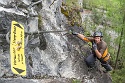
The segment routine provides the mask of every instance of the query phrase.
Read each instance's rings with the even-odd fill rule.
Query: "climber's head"
[[[103,35],[102,32],[97,31],[95,32],[94,32],[93,36],[96,43],[99,43],[102,39]]]
[[[93,37],[103,37],[103,36],[102,32],[98,31],[96,31],[95,33],[94,31]]]

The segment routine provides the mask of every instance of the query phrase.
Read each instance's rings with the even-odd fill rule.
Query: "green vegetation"
[[[78,2],[78,0],[64,0],[67,2],[65,4],[70,7],[77,6],[75,7],[79,7]]]
[[[38,28],[40,31],[43,25],[42,21],[42,17],[41,14],[38,14]]]
[[[71,1],[73,0],[69,1],[71,0],[67,0],[65,4],[64,2],[63,5],[61,8],[61,12],[66,16],[68,20],[68,24],[72,26],[75,24],[78,24],[76,25],[80,26],[82,22],[81,19],[80,12],[80,8],[77,2],[76,1],[78,0],[74,0],[74,2]]]
[[[72,83],[81,83],[80,80],[74,79],[73,78]]]
[[[108,43],[109,47],[109,51],[111,56],[111,64],[114,69],[112,73],[111,71],[112,80],[113,78],[113,83],[125,83],[125,78],[124,80],[125,74],[125,59],[124,61],[125,55],[124,56],[125,46],[125,27],[125,1],[123,0],[83,0],[83,9],[86,10],[92,11],[92,13],[91,20],[87,18],[85,20],[83,23],[81,23],[85,30],[87,35],[90,30],[93,31],[95,31],[97,26],[101,25],[104,27],[102,28],[98,28],[103,32],[104,36],[104,40]],[[78,8],[79,10],[78,0],[66,0],[66,5],[71,8],[74,7]],[[110,35],[109,32],[112,32]],[[71,15],[66,14],[69,16]],[[71,9],[70,11],[72,11]],[[76,17],[76,14],[75,15]],[[78,22],[78,19],[77,20]]]

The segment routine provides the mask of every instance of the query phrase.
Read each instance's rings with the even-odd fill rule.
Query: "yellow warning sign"
[[[11,69],[14,74],[16,74],[24,76],[26,75],[26,65],[25,60],[24,45],[24,35],[25,37],[24,32],[24,27],[20,24],[18,22],[12,21],[11,26],[11,34],[10,38],[11,36],[10,40],[11,38],[10,43],[10,48],[11,62]]]

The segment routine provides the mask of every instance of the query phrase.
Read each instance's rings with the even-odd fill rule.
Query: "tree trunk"
[[[114,70],[117,68],[118,57],[119,57],[120,52],[121,48],[122,38],[124,34],[123,29],[123,28],[122,26],[121,34],[120,38],[119,43],[117,54],[117,57],[116,58]],[[123,25],[125,22],[125,15],[124,13],[123,20]]]
[[[116,58],[114,70],[117,68],[117,64],[119,55],[120,54],[121,44],[123,33],[123,28],[122,26],[121,34],[120,38],[119,43],[117,54],[117,57]]]

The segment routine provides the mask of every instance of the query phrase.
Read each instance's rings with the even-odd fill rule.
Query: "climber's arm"
[[[96,48],[95,52],[97,57],[100,58],[102,57],[102,55]]]
[[[82,34],[77,34],[78,37],[83,40],[89,42],[93,40],[93,38],[88,38],[86,37]]]

